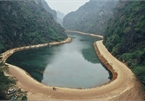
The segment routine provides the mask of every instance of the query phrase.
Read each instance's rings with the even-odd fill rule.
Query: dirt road
[[[53,42],[41,44],[33,45],[20,47],[11,49],[6,51],[7,52],[2,53],[2,61],[5,62],[7,58],[13,54],[14,53],[18,51],[30,49],[44,47],[49,46],[50,47],[56,45],[58,45],[71,42],[72,40],[72,38],[68,38],[64,40],[59,42]]]
[[[56,87],[56,90],[53,90],[53,87],[50,87],[40,83],[35,80],[27,73],[25,71],[18,67],[8,64],[10,68],[9,68],[12,75],[16,77],[18,80],[17,84],[18,84],[19,87],[26,91],[28,91],[28,100],[41,100],[60,101],[71,101],[69,100],[78,101],[94,101],[99,100],[106,101],[111,100],[109,101],[118,100],[141,100],[142,98],[142,94],[140,90],[139,85],[134,75],[128,67],[127,67],[122,63],[115,58],[110,54],[102,43],[102,41],[99,41],[94,44],[97,46],[98,50],[103,57],[104,57],[117,73],[118,74],[116,79],[109,83],[105,85],[103,85],[99,87],[88,89],[76,89],[62,88]]]
[[[109,88],[114,88],[109,92],[113,94],[113,96],[110,96],[111,100],[127,100],[125,101],[130,100],[139,100],[143,99],[143,92],[141,91],[140,84],[137,80],[135,76],[132,72],[126,65],[119,61],[113,56],[111,55],[103,44],[102,41],[98,41],[97,43],[96,41],[96,44],[100,53],[107,61],[113,68],[117,74],[117,79],[116,79],[112,82],[109,84],[107,84],[111,86]],[[112,83],[113,84],[112,87],[110,84]]]
[[[103,39],[103,36],[95,34],[90,33],[86,33],[78,31],[68,30],[64,31],[66,32],[77,33],[79,34],[91,36]]]

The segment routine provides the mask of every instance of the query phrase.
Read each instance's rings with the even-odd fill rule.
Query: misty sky
[[[77,10],[79,7],[89,1],[90,0],[44,0],[47,1],[48,5],[53,9],[57,11],[59,11],[65,14],[69,13],[69,12]]]

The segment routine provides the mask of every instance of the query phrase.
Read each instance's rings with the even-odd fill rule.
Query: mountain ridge
[[[25,1],[0,1],[0,13],[1,11],[0,20],[0,29],[1,27],[0,34],[0,52],[4,52],[6,50],[11,48],[18,47],[25,45],[36,44],[54,41],[58,41],[67,38],[67,36],[64,31],[65,31],[54,19],[52,15],[44,9],[42,5],[40,0],[34,1],[36,0],[29,0]]]
[[[103,42],[104,44],[111,53],[121,61],[123,62],[130,67],[136,76],[137,76],[144,86],[145,89],[145,79],[144,81],[145,75],[145,67],[144,69],[145,61],[145,41],[144,43],[145,37],[145,28],[144,30],[145,22],[145,12],[144,14],[145,8],[145,2],[143,1],[120,1],[116,8],[112,17],[109,21],[108,25],[105,31],[104,40]]]
[[[115,7],[115,6],[118,2],[118,0],[107,0],[101,1],[91,0],[82,6],[77,10],[69,13],[65,16],[63,20],[63,24],[64,28],[66,28],[68,30],[75,30],[84,32],[88,33],[103,34],[104,30],[104,29],[106,26],[109,19],[112,14],[112,12]]]

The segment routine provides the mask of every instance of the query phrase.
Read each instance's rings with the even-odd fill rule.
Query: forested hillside
[[[45,10],[41,3],[41,0],[25,0],[21,1],[11,0],[9,1],[0,1],[0,53],[3,52],[8,49],[12,48],[26,45],[43,43],[53,41],[59,41],[65,39],[67,36],[64,31],[64,30],[54,19],[52,15]]]
[[[109,23],[105,31],[104,42],[105,45],[111,53],[115,56],[120,60],[126,63],[133,71],[145,86],[145,1],[120,1],[116,8],[115,9],[113,17],[109,20]]]
[[[54,41],[59,41],[64,39],[68,36],[64,33],[64,29],[54,20],[53,15],[50,14],[48,10],[47,12],[42,5],[43,0],[22,0],[24,1],[18,0],[20,1],[12,0],[6,1],[0,1],[0,53],[4,52],[8,49],[27,45],[36,44]],[[18,88],[17,88],[15,79],[4,75],[4,71],[6,72],[8,68],[2,61],[2,58],[1,53],[0,56],[0,100],[10,100],[8,99],[15,100],[27,100],[26,93],[27,92],[23,92]],[[9,94],[8,91],[13,88],[13,92]]]
[[[57,12],[56,11],[51,9],[45,0],[41,0],[41,2],[46,11],[53,15],[53,17],[56,21],[57,19]]]
[[[57,21],[62,27],[62,23],[64,15],[64,14],[58,11],[56,11],[50,8],[46,1],[45,0],[41,0],[41,2],[46,11],[52,14],[55,21]]]
[[[73,12],[70,13],[65,16],[63,20],[63,24],[64,28],[71,30],[75,30],[84,32],[100,34],[103,34],[104,30],[105,26],[106,27],[108,20],[112,15],[113,10],[118,2],[118,0],[91,0],[85,4],[78,9],[77,11]]]

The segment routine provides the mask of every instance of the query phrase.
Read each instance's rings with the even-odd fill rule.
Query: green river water
[[[100,39],[98,39],[94,37],[76,34],[67,33],[69,37],[73,37],[73,41],[70,43],[68,43],[56,46],[39,48],[35,49],[25,50],[18,52],[15,53],[7,59],[7,62],[15,65],[20,67],[28,72],[32,77],[46,85],[51,86],[65,87],[72,88],[90,88],[95,87],[107,82],[111,79],[111,73],[103,66],[101,62],[98,58],[94,50],[93,43],[94,42]]]

